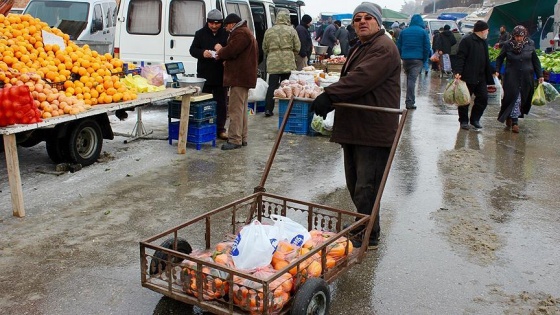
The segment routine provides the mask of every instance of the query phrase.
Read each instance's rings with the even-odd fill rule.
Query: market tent
[[[402,22],[406,21],[409,19],[409,15],[389,9],[385,8],[383,8],[382,16],[383,20],[389,20],[393,21],[398,20],[396,21]]]

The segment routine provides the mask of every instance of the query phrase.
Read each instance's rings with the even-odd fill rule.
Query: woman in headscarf
[[[518,25],[513,29],[511,38],[507,43],[503,45],[500,53],[496,60],[496,69],[501,69],[502,64],[506,59],[505,69],[505,73],[503,77],[503,85],[504,95],[502,100],[501,107],[498,117],[498,121],[506,124],[508,130],[511,129],[515,133],[519,133],[518,119],[529,113],[531,106],[531,102],[535,87],[534,76],[536,76],[541,84],[544,80],[541,65],[535,50],[534,41],[528,38],[528,31],[524,26]],[[500,75],[497,71],[495,75]]]

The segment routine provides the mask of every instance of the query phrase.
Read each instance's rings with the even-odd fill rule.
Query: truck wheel
[[[160,273],[165,270],[167,262],[167,253],[160,251],[155,251],[155,252],[151,261],[150,264],[149,274],[152,275]],[[177,238],[177,251],[182,253],[189,254],[192,252],[192,248],[190,244],[186,240],[182,238]],[[169,238],[159,245],[164,248],[171,249],[173,248],[174,238]],[[182,259],[175,258],[171,261],[174,263],[179,263]]]
[[[66,162],[68,158],[68,155],[66,151],[66,139],[62,138],[57,138],[53,136],[47,138],[46,143],[46,147],[47,153],[49,157],[53,162],[57,164],[59,163]]]
[[[70,134],[67,140],[68,154],[71,162],[87,166],[96,162],[99,157],[101,152],[103,139],[101,129],[98,123],[93,120],[81,120],[71,128]]]
[[[296,292],[292,306],[291,315],[325,315],[329,313],[330,303],[330,291],[327,282],[320,278],[309,278]]]

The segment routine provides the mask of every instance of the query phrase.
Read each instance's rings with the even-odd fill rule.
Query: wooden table
[[[12,202],[13,215],[19,217],[24,217],[25,213],[17,149],[16,134],[18,133],[51,126],[66,122],[113,111],[141,106],[157,101],[163,100],[175,97],[182,97],[180,125],[179,130],[178,154],[186,154],[187,135],[191,97],[196,92],[195,88],[189,87],[184,88],[169,88],[163,91],[139,94],[137,99],[130,101],[101,105],[95,105],[90,110],[74,115],[64,115],[46,119],[39,123],[21,125],[13,125],[0,128],[0,133],[3,137],[7,169]],[[141,120],[141,116],[136,118]]]

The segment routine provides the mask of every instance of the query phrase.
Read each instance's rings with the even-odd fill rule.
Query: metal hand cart
[[[392,162],[406,119],[407,111],[336,102],[335,107],[346,107],[401,115],[396,134],[371,215],[367,215],[294,199],[266,192],[264,186],[281,139],[293,104],[293,97],[289,104],[260,182],[252,194],[206,213],[166,231],[140,242],[141,276],[142,286],[182,302],[200,307],[204,311],[220,314],[328,314],[330,303],[330,292],[328,286],[341,273],[363,260],[368,245],[367,241],[361,242],[361,247],[352,250],[352,241],[368,240],[378,213],[381,198]],[[236,235],[239,230],[254,219],[265,222],[274,214],[285,216],[307,227],[308,231],[315,230],[331,232],[331,237],[264,279],[251,274],[194,254],[190,244],[196,244],[211,252],[213,246]],[[344,244],[344,254],[333,264],[329,264],[327,253],[336,244]],[[279,300],[276,295],[279,291],[276,287],[280,281],[284,281],[289,273],[289,293],[286,298]],[[320,263],[320,273],[314,276],[307,272],[306,263],[313,259]],[[246,295],[251,289],[256,295]]]

